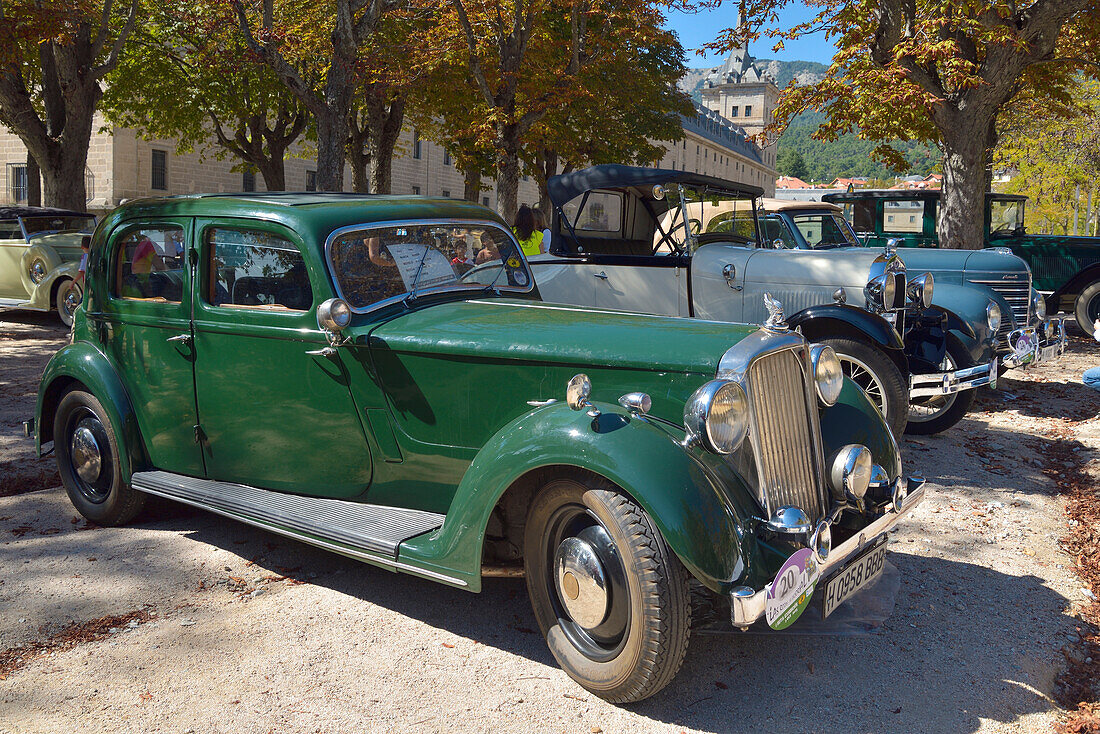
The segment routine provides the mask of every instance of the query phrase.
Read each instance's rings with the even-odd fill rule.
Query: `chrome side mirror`
[[[332,347],[339,346],[343,343],[341,339],[341,333],[351,323],[352,313],[350,307],[342,298],[329,298],[317,307],[317,320],[319,328],[326,334]]]
[[[580,373],[568,380],[566,391],[566,403],[573,410],[578,411],[588,408],[588,415],[594,418],[601,414],[590,401],[589,397],[591,392],[591,382],[587,375]]]

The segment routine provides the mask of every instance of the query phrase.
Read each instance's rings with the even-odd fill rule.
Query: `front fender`
[[[1006,301],[996,293],[975,287],[950,284],[942,284],[937,282],[934,287],[933,300],[933,308],[941,308],[947,315],[947,327],[966,347],[976,363],[987,362],[994,357],[993,336],[988,327],[986,310],[990,301],[997,302],[1002,311],[1002,319],[1012,319],[1012,312]]]
[[[107,357],[89,342],[79,341],[64,347],[50,360],[41,379],[36,406],[36,449],[40,457],[42,444],[53,440],[54,415],[62,396],[71,388],[81,386],[96,397],[103,406],[116,436],[125,447],[119,456],[123,477],[128,480],[135,465],[142,466],[148,462],[132,404],[122,383]]]
[[[52,301],[55,284],[64,279],[75,280],[79,272],[79,262],[68,261],[50,270],[42,282],[38,284],[32,292],[30,300],[34,307],[49,310],[55,306]]]
[[[441,529],[401,544],[400,557],[464,579],[472,591],[480,590],[483,543],[490,515],[504,492],[528,473],[544,467],[573,467],[596,473],[620,487],[646,510],[673,551],[696,578],[714,590],[727,588],[744,573],[746,563],[740,542],[744,520],[713,474],[663,428],[646,420],[621,415],[617,406],[599,404],[602,415],[596,420],[559,402],[524,414],[501,429],[478,453],[460,483]]]
[[[864,342],[869,341],[883,349],[905,375],[909,373],[904,352],[904,343],[894,327],[881,316],[851,305],[834,303],[811,306],[791,316],[787,321],[791,329],[798,328],[808,340],[815,341],[831,337],[849,338]]]

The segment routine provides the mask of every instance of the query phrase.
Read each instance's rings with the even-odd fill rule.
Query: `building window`
[[[443,189],[445,190],[442,190],[442,196],[445,198],[450,198],[452,193],[448,190]]]
[[[701,152],[701,150],[699,145],[697,145],[697,157]]]
[[[484,196],[482,199],[482,205],[486,207],[490,207],[490,200],[489,196]]]
[[[738,117],[739,111],[739,107],[737,106],[733,106],[732,108],[731,106],[731,111],[730,115],[733,119],[734,118]]]
[[[317,172],[314,170],[306,170],[306,177],[305,190],[311,192],[316,191],[316,184]]]
[[[420,137],[418,131],[414,130],[413,135],[413,159],[421,159],[422,155],[422,142]]]
[[[252,192],[256,191],[256,182],[255,171],[249,168],[244,171],[242,175],[242,191],[247,192]]]
[[[451,155],[448,150],[444,150],[443,157],[443,165],[447,166],[451,166]]]
[[[153,149],[152,154],[151,188],[155,190],[167,190],[167,152],[162,150],[157,150]]]
[[[521,177],[521,180],[525,182],[529,181],[529,175],[526,175],[526,174]]]
[[[9,198],[12,203],[25,203],[28,197],[28,174],[26,164],[8,164]]]
[[[415,195],[420,195],[421,191],[420,187],[418,186],[412,186],[412,194]]]
[[[749,118],[752,114],[752,106],[750,105],[746,105],[745,108],[744,116]]]

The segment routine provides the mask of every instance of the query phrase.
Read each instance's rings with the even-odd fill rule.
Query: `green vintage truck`
[[[52,444],[66,491],[79,512],[95,523],[119,526],[137,515],[149,494],[183,502],[381,567],[477,592],[485,575],[524,575],[538,623],[557,661],[582,686],[611,701],[631,702],[653,695],[674,677],[684,658],[693,618],[717,607],[737,626],[790,624],[814,597],[826,615],[882,571],[887,530],[923,496],[922,479],[905,477],[892,433],[831,352],[787,328],[777,303],[765,328],[544,304],[514,237],[495,213],[474,204],[446,199],[319,194],[187,195],[126,203],[102,221],[93,236],[85,299],[77,311],[73,340],[50,361],[41,380],[36,416],[25,425],[41,452]]]
[[[1027,196],[988,192],[983,215],[986,246],[1007,248],[1028,263],[1033,280],[1032,286],[1045,296],[1046,309],[1053,314],[1064,312],[1071,314],[1084,332],[1091,335],[1094,322],[1100,318],[1100,237],[1031,234],[1025,231],[1024,214]],[[868,244],[883,246],[889,238],[899,238],[907,247],[939,247],[936,225],[940,190],[892,190],[863,190],[825,195],[824,200],[843,206],[847,217],[860,237]]]

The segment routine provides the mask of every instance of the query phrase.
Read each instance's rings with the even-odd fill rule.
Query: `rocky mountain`
[[[813,84],[823,78],[828,66],[824,64],[807,61],[783,61],[763,59],[757,59],[757,64],[772,77],[780,90],[793,80],[798,84]],[[680,83],[680,88],[701,103],[701,91],[704,80],[718,67],[688,69]]]

